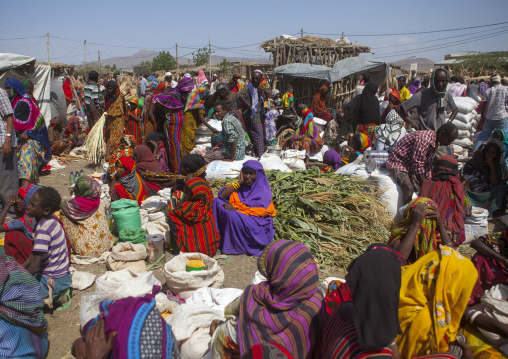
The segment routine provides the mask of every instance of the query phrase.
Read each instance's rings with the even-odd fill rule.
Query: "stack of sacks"
[[[458,137],[452,144],[454,149],[454,153],[458,155],[459,159],[468,158],[468,151],[473,145],[472,139],[476,130],[476,127],[478,123],[479,117],[475,109],[477,108],[478,104],[474,99],[467,97],[454,97],[454,100],[459,112],[452,123],[458,128]]]
[[[192,150],[191,154],[198,154],[203,155],[207,148],[211,148],[212,146],[211,144],[212,132],[209,128],[202,124],[196,129],[195,135],[196,147]],[[208,123],[214,128],[220,132],[222,129],[221,122],[215,119],[210,119]]]
[[[140,208],[141,223],[141,227],[146,230],[148,235],[157,234],[163,234],[168,241],[169,234],[169,227],[166,220],[167,215],[168,211],[168,200],[166,197],[156,196],[152,196],[143,201]]]

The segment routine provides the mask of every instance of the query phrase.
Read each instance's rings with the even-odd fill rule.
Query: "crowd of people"
[[[397,77],[397,87],[382,91],[367,72],[351,101],[327,105],[330,84],[322,83],[309,106],[296,103],[292,85],[280,92],[256,69],[249,80],[236,75],[226,84],[215,75],[209,80],[201,70],[195,80],[187,73],[177,82],[169,71],[160,83],[154,76],[139,76],[137,96],[125,98],[114,80],[101,85],[96,71],[92,71],[83,92],[89,130],[105,115],[104,131],[108,168],[105,180],[109,185],[111,200],[128,199],[141,203],[165,188],[172,188],[167,217],[172,246],[182,252],[199,252],[212,257],[217,253],[258,256],[258,270],[268,280],[250,286],[224,310],[226,320],[212,322],[210,352],[212,358],[370,358],[502,358],[507,355],[508,329],[501,316],[492,316],[483,300],[495,286],[508,284],[508,246],[505,231],[482,236],[470,244],[477,252],[470,261],[456,250],[465,240],[465,221],[474,206],[486,208],[492,216],[504,213],[508,191],[508,111],[508,89],[497,74],[479,85],[450,75],[440,67],[428,79],[407,81],[405,75]],[[44,357],[48,350],[47,322],[43,314],[44,306],[61,310],[70,307],[70,254],[98,257],[110,250],[114,242],[101,201],[101,185],[92,178],[79,177],[72,189],[72,198],[63,202],[55,188],[39,186],[39,172],[54,154],[67,153],[85,137],[78,119],[52,118],[48,129],[35,101],[19,80],[9,78],[0,92],[1,193],[0,232],[5,232],[4,246],[0,246],[0,357]],[[258,159],[275,144],[304,151],[306,167],[315,165],[328,173],[358,161],[367,148],[385,152],[388,158],[385,166],[402,191],[403,210],[400,219],[394,223],[388,243],[372,245],[348,265],[345,281],[331,281],[325,293],[320,292],[318,264],[306,246],[290,240],[274,241],[276,209],[272,200],[272,191],[262,164],[256,160],[244,161],[239,178],[214,195],[205,175],[209,162],[244,160],[247,154]],[[76,358],[123,357],[180,357],[173,330],[159,314],[153,294],[105,302],[100,307],[101,314],[84,326],[83,335],[71,348]],[[478,101],[482,129],[474,151],[462,168],[450,145],[459,137],[453,121],[458,112],[454,97],[468,96]],[[203,154],[194,153],[197,128],[204,125],[212,134],[212,146]],[[323,154],[323,164],[310,161],[310,156],[326,144],[332,147]],[[326,120],[326,130],[321,132],[314,119]],[[221,132],[210,125],[211,117],[221,122]]]

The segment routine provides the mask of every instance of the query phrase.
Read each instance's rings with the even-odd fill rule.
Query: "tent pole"
[[[85,118],[85,115],[82,108],[79,98],[75,89],[74,83],[71,77],[72,76],[67,75],[67,76],[71,82],[73,94],[76,99],[77,103],[77,107],[78,107],[83,119]],[[88,120],[87,121],[88,123]]]

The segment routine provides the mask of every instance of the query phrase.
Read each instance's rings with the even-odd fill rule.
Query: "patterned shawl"
[[[44,146],[46,150],[44,158],[44,163],[48,163],[51,159],[51,146],[49,142],[48,132],[43,115],[41,113],[35,101],[28,96],[22,84],[18,79],[8,78],[5,82],[5,86],[11,87],[15,95],[11,100],[11,104],[13,111],[13,122],[15,131],[19,134],[26,132],[29,138],[33,139],[39,142]]]
[[[43,313],[44,302],[39,294],[40,285],[38,281],[30,274],[18,263],[12,257],[6,256],[3,246],[0,246],[0,317],[5,320],[15,325],[24,327],[36,334],[44,333],[47,329],[47,322]]]
[[[154,157],[153,153],[146,145],[140,145],[135,148],[134,153],[136,156],[137,165],[136,166],[136,171],[142,175],[144,175],[147,171],[151,171],[153,173],[161,173],[163,172],[162,168],[160,164]]]
[[[192,91],[188,99],[184,112],[195,109],[201,109],[205,110],[205,100],[209,95],[209,91],[207,87],[202,85],[202,86],[197,87],[196,89]]]
[[[402,130],[404,123],[403,119],[399,115],[393,108],[386,117],[386,123],[379,126],[376,130],[375,135],[376,141],[381,141],[385,146],[385,150],[387,147],[387,151],[391,151],[391,149],[400,138],[401,138]]]
[[[318,289],[319,279],[318,266],[309,249],[304,245],[288,240],[281,240],[269,244],[258,259],[258,270],[269,280],[260,284],[247,286],[241,298],[238,327],[239,344],[241,355],[245,354],[253,345],[265,342],[273,342],[281,345],[291,352],[295,359],[310,358],[318,341],[324,314],[323,296]]]
[[[465,190],[460,178],[457,159],[450,155],[440,157],[435,164],[432,179],[425,180],[419,192],[419,197],[426,197],[436,202],[442,218],[451,237],[457,245],[465,241],[464,222],[464,206]]]
[[[438,250],[438,245],[441,241],[441,236],[438,230],[436,219],[431,219],[425,218],[418,229],[414,244],[414,248],[416,253],[416,259],[418,259],[430,252]],[[431,212],[430,206],[434,206],[438,207],[434,201],[428,198],[421,197],[417,197],[410,202],[406,207],[403,214],[404,219],[393,225],[390,237],[388,243],[389,244],[396,240],[403,240],[413,220],[411,217],[413,209],[418,205],[422,203],[428,204],[429,206],[425,213]]]
[[[39,189],[39,186],[33,184],[29,184],[22,187],[18,190],[18,195],[23,198],[23,204],[20,213],[20,218],[4,224],[5,229],[9,231],[15,231],[13,230],[21,231],[28,237],[26,238],[32,239],[34,230],[36,225],[35,219],[30,217],[25,213],[31,198],[35,192]]]
[[[114,187],[120,197],[123,198],[137,200],[139,206],[141,203],[144,199],[148,198],[148,194],[146,190],[145,184],[140,175],[135,169],[136,169],[135,163],[133,159],[129,157],[123,157],[118,160],[121,164],[126,169],[123,177],[119,179],[118,183]]]
[[[82,221],[87,219],[95,213],[99,207],[100,203],[101,187],[97,181],[91,178],[80,177],[76,183],[75,197],[72,199],[63,201],[61,207],[64,214],[73,221]]]
[[[179,109],[184,107],[184,104],[182,103],[181,94],[183,92],[190,92],[194,88],[194,84],[191,78],[184,77],[178,84],[175,88],[167,88],[159,94],[154,94],[151,102],[157,103],[169,109]]]
[[[329,112],[327,108],[326,107],[325,101],[322,96],[322,94],[326,94],[328,87],[326,86],[322,86],[319,90],[314,96],[311,103],[311,109],[313,113],[319,114],[323,113],[327,113]]]
[[[108,110],[113,103],[120,97],[120,91],[116,82],[116,81],[111,80],[106,84],[106,88],[108,88],[108,87],[113,89],[113,95],[107,94],[105,98],[105,110]]]

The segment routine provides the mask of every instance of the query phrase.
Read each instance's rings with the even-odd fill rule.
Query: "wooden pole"
[[[84,59],[85,73],[86,71],[87,64],[86,59],[86,38],[84,41]]]
[[[301,28],[301,37],[303,37],[303,28]]]
[[[79,98],[75,89],[74,83],[71,77],[69,76],[67,76],[71,82],[73,94],[76,99],[77,104],[76,107],[78,107],[81,114],[84,120],[85,116],[85,115],[82,108]]]
[[[48,62],[48,66],[52,66],[50,64],[50,56],[49,41],[49,31],[47,34],[47,50]]]
[[[177,77],[178,75],[179,68],[178,57],[178,45],[176,42],[175,46],[176,50],[176,61]]]
[[[209,35],[209,75],[210,79],[212,76],[211,71],[212,73],[211,66],[211,38]]]
[[[98,50],[98,51],[98,63],[100,69],[101,67],[100,52],[100,50]]]

